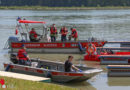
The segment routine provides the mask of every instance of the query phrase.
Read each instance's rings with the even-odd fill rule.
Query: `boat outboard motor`
[[[19,42],[18,37],[11,36],[10,38],[9,36],[8,43],[10,49],[11,47],[11,43],[14,42]]]
[[[11,53],[10,56],[10,60],[15,64],[19,63],[18,62],[17,58],[17,54],[15,53]]]

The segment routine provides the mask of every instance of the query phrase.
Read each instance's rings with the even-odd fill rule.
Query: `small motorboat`
[[[50,77],[52,81],[57,82],[74,82],[72,81],[76,82],[76,81],[78,82],[85,81],[89,79],[102,71],[102,69],[99,69],[91,67],[87,67],[82,65],[83,66],[76,65],[78,68],[82,70],[82,72],[65,72],[64,69],[64,63],[60,62],[53,61],[43,60],[35,59],[31,59],[31,64],[30,66],[26,65],[19,65],[15,57],[15,55],[13,55],[13,57],[11,59],[12,63],[4,63],[4,67],[6,71],[21,73],[34,75],[46,77]]]
[[[32,53],[81,53],[80,49],[79,49],[80,47],[78,43],[79,41],[80,43],[81,44],[83,48],[85,48],[87,44],[92,43],[97,47],[101,47],[108,41],[100,40],[99,40],[95,38],[91,38],[87,40],[86,38],[86,40],[70,41],[63,41],[65,42],[59,41],[57,40],[56,42],[52,42],[48,41],[48,37],[51,36],[47,33],[49,33],[48,30],[47,26],[45,24],[46,22],[33,21],[27,20],[19,20],[17,23],[16,29],[18,33],[18,38],[17,36],[9,37],[9,38],[6,45],[5,44],[5,48],[10,48],[13,53],[18,51],[19,47],[20,49],[23,44],[26,46],[27,50],[27,52]],[[32,24],[34,24],[35,27],[35,24],[41,24],[43,29],[41,31],[41,29],[39,30],[40,26],[37,31],[40,32],[41,36],[40,34],[39,39],[40,37],[39,41],[35,42],[31,42],[29,38],[29,33],[30,29],[29,25]]]
[[[84,60],[89,61],[97,61],[101,63],[102,64],[106,65],[110,64],[108,65],[113,64],[120,64],[118,65],[123,64],[130,64],[130,51],[129,53],[130,48],[128,47],[117,47],[119,48],[115,47],[109,47],[111,48],[107,47],[106,48],[104,47],[97,47],[97,48],[94,54],[91,55],[87,53],[86,54],[84,57]],[[126,51],[121,51],[121,50],[125,50]]]

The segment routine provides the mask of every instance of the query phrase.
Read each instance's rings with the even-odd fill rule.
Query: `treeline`
[[[99,6],[97,7],[101,6],[99,7],[110,6],[130,6],[130,0],[0,0],[0,6],[41,6],[56,7],[95,7]]]

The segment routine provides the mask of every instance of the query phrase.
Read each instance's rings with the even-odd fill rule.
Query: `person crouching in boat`
[[[77,41],[78,39],[78,33],[76,29],[72,28],[71,29],[71,35],[69,35],[69,41],[71,41],[71,38],[74,38],[74,41]]]
[[[25,45],[22,45],[22,49],[19,49],[17,55],[18,63],[21,65],[30,65],[32,63],[28,60],[30,60],[28,55],[27,54]]]
[[[72,64],[73,56],[68,56],[68,60],[66,60],[64,65],[65,71],[66,72],[73,72],[73,69],[77,71],[81,72],[83,71],[79,69]]]
[[[38,35],[33,27],[29,33],[30,34],[29,37],[31,42],[37,42],[41,39],[38,39]]]
[[[51,42],[55,42],[56,41],[57,33],[57,27],[56,29],[55,24],[53,24],[50,28],[50,30]]]
[[[66,37],[68,33],[68,31],[66,27],[65,26],[61,28],[60,32],[61,36],[61,40],[62,42],[67,40]]]

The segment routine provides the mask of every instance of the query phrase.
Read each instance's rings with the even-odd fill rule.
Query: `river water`
[[[90,37],[97,37],[97,38],[106,40],[111,41],[129,41],[130,39],[130,10],[61,10],[52,10],[46,11],[42,10],[36,11],[38,10],[0,10],[0,69],[3,70],[3,65],[1,65],[5,62],[9,62],[9,59],[8,50],[4,50],[3,48],[9,36],[13,36],[15,31],[16,22],[16,18],[19,16],[25,18],[29,20],[32,20],[45,21],[47,26],[49,26],[54,23],[55,23],[58,28],[59,30],[61,26],[65,25],[69,29],[71,28],[69,27],[74,27],[78,30],[79,38],[79,39],[83,39],[85,40]],[[63,85],[81,89],[82,90],[112,90],[116,89],[120,90],[124,89],[125,90],[130,90],[130,77],[121,78],[117,77],[107,77],[107,71],[106,66],[100,66],[99,63],[95,62],[81,62],[88,65],[96,67],[102,67],[104,71],[91,79],[85,82],[81,83],[75,83],[63,84]],[[39,56],[39,57],[43,56],[45,60],[46,59],[53,59],[61,61],[65,59],[68,55],[59,55],[55,54],[50,57],[51,56],[46,54],[44,55],[33,55],[33,54],[29,56],[33,56],[31,57]],[[76,59],[80,59],[84,57],[81,55],[75,55]],[[57,38],[60,39],[60,38],[61,37]],[[38,28],[40,27],[35,27]]]

